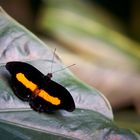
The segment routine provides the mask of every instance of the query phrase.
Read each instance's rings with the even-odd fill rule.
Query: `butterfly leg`
[[[39,98],[38,100],[38,97],[33,95],[29,101],[29,105],[32,106],[30,107],[36,111],[40,112],[44,112],[45,111],[41,102]]]

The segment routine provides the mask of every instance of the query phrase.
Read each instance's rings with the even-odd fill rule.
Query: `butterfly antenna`
[[[52,73],[52,70],[54,61],[54,57],[56,49],[56,47],[53,52],[52,62],[51,65],[51,69],[50,73]]]
[[[77,64],[73,64],[71,65],[70,65],[61,69],[58,70],[53,72],[52,74],[54,74],[55,73],[63,70],[73,66]]]

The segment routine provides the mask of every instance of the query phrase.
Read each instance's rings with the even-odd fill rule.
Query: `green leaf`
[[[96,90],[86,85],[80,81],[68,70],[63,71],[59,73],[54,74],[53,80],[63,85],[69,90],[73,97],[76,104],[76,110],[71,113],[62,110],[51,114],[40,113],[36,112],[29,107],[28,103],[22,101],[15,96],[10,86],[9,80],[10,76],[8,72],[5,68],[5,63],[9,61],[17,60],[21,61],[25,61],[33,65],[41,71],[42,73],[47,74],[50,70],[52,59],[53,52],[41,41],[30,32],[11,18],[0,8],[0,61],[1,65],[0,72],[0,138],[6,140],[16,140],[14,139],[23,140],[34,139],[38,140],[49,139],[49,140],[54,139],[60,140],[73,139],[85,140],[101,139],[112,140],[116,138],[127,140],[138,140],[138,136],[133,132],[128,130],[120,129],[116,127],[112,120],[113,117],[110,105],[103,95]],[[53,66],[53,72],[64,67],[58,56],[56,54]]]

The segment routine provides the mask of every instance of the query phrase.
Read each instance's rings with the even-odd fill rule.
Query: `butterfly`
[[[6,64],[6,68],[9,72],[11,76],[11,85],[14,92],[17,97],[24,101],[27,101],[31,107],[33,109],[39,112],[51,112],[59,109],[63,109],[70,112],[74,110],[75,108],[75,104],[73,99],[69,91],[64,87],[58,83],[52,80],[51,81],[52,75],[52,73],[48,73],[47,75],[42,74],[40,71],[33,66],[27,63],[19,61],[11,61]]]

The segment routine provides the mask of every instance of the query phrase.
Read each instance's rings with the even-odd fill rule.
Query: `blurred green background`
[[[77,65],[71,68],[71,69],[75,75],[104,94],[110,102],[114,112],[114,117],[117,124],[124,128],[130,128],[140,133],[140,62],[140,12],[139,8],[140,4],[139,0],[120,0],[116,1],[102,0],[35,0],[11,0],[9,1],[1,0],[0,4],[7,12],[10,15],[34,33],[51,47],[56,49],[64,64],[69,65],[74,63]]]

